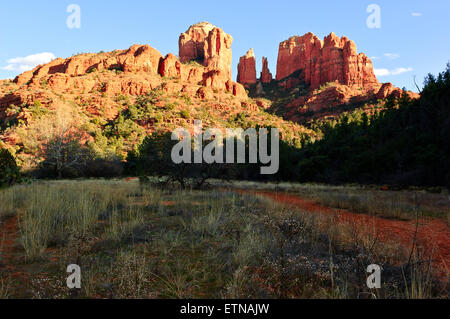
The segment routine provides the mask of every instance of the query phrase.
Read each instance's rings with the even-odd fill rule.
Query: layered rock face
[[[14,83],[32,88],[39,88],[43,80],[55,91],[72,91],[75,87],[87,91],[97,89],[110,94],[119,94],[141,95],[163,84],[161,77],[180,79],[181,83],[166,83],[166,91],[193,92],[200,96],[206,96],[200,90],[201,86],[205,87],[210,90],[220,90],[229,92],[239,98],[246,99],[247,95],[242,85],[231,80],[231,63],[232,55],[231,51],[232,37],[219,28],[207,23],[201,23],[192,26],[180,36],[180,60],[174,55],[169,53],[165,58],[160,52],[148,45],[133,45],[127,50],[118,50],[106,53],[90,54],[84,54],[65,59],[59,58],[45,65],[41,65],[32,70],[17,76]],[[107,70],[123,71],[123,75],[112,78],[105,78],[103,82],[99,83],[88,76],[90,73],[101,72]],[[0,100],[0,107],[12,102],[19,102],[24,99],[17,94]],[[202,60],[202,64],[184,63],[192,60]]]
[[[241,57],[238,65],[238,69],[237,82],[243,84],[243,85],[248,87],[248,86],[256,83],[256,62],[254,54],[253,49],[250,49],[246,54],[246,55]]]
[[[179,52],[180,62],[185,63],[194,60],[196,60],[202,64],[205,59],[205,43],[210,31],[212,31],[215,27],[211,24],[204,22],[190,26],[186,32],[181,34],[179,38]]]
[[[254,54],[253,49],[250,49],[246,54],[246,55],[241,57],[238,66],[238,71],[237,82],[243,84],[246,88],[253,84],[257,83],[256,70],[256,62]],[[263,83],[269,83],[274,79],[268,67],[268,61],[266,57],[262,57],[262,71],[259,80]]]
[[[384,99],[392,95],[393,96],[397,98],[401,97],[403,93],[403,90],[399,88],[394,86],[393,84],[388,82],[383,84],[380,89],[376,95],[377,100],[378,99]],[[413,91],[407,91],[406,94],[412,99],[416,99],[420,97],[420,94],[412,92]]]
[[[286,41],[280,43],[278,58],[276,80],[282,80],[297,71],[303,70],[304,81],[314,89],[328,82],[337,82],[341,84],[352,86],[357,86],[370,89],[379,88],[380,84],[374,75],[372,61],[363,53],[358,54],[356,46],[354,42],[345,37],[340,38],[333,33],[329,35],[322,41],[312,33],[308,33],[300,37],[296,36],[290,38]]]
[[[221,70],[226,80],[231,80],[232,73],[231,69],[232,59],[232,52],[231,48],[233,39],[230,35],[226,33],[220,28],[206,22],[202,22],[191,26],[186,32],[181,34],[179,40],[179,50],[180,62],[185,63],[191,61],[196,61],[209,69]]]
[[[158,74],[159,67],[162,57],[161,53],[155,49],[147,45],[133,45],[128,50],[114,51],[110,53],[92,54],[88,54],[80,55],[66,59],[59,58],[45,65],[41,65],[30,71],[24,73],[16,77],[14,82],[20,85],[30,83],[38,84],[40,79],[49,75],[62,74],[73,77],[84,75],[90,72],[108,70],[120,70],[129,73],[146,72],[150,74]]]
[[[272,82],[273,78],[272,74],[269,69],[268,66],[268,61],[266,57],[263,57],[262,60],[262,70],[261,74],[260,79],[262,83],[268,83]]]

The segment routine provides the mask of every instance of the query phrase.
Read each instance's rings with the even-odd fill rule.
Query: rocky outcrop
[[[216,27],[212,24],[205,22],[201,22],[203,23],[198,23],[191,26],[189,28],[186,32],[181,34],[179,38],[179,53],[180,61],[184,63],[195,60],[203,65],[205,58],[205,44],[210,32]]]
[[[238,65],[238,69],[237,82],[242,84],[243,85],[248,87],[249,86],[256,83],[256,62],[254,54],[253,49],[250,49],[245,55],[241,57]]]
[[[152,74],[158,74],[160,63],[162,59],[162,55],[155,49],[147,45],[133,45],[127,50],[108,52],[110,53],[90,54],[85,54],[76,56],[66,59],[59,58],[45,65],[40,65],[31,71],[26,72],[16,77],[14,82],[21,85],[31,82],[38,85],[40,79],[52,74],[64,74],[74,77],[84,75],[90,72],[108,70],[118,70],[130,73],[144,72]]]
[[[268,66],[268,61],[266,57],[263,57],[262,60],[262,70],[261,74],[260,79],[262,83],[268,83],[272,82],[273,78],[272,74],[269,69]]]
[[[246,55],[241,57],[238,66],[238,71],[237,82],[242,84],[247,87],[256,83],[257,82],[256,73],[256,62],[254,54],[253,49],[250,49],[246,54]],[[260,77],[260,81],[263,83],[269,83],[274,79],[268,67],[268,62],[266,57],[262,57],[262,71]]]
[[[308,33],[300,37],[296,36],[292,37],[285,41],[280,43],[277,64],[277,69],[276,80],[279,81],[285,78],[298,70],[302,69],[311,74],[311,70],[316,69],[319,65],[322,46],[322,41],[313,34],[312,33]]]
[[[118,68],[122,67],[123,72],[147,72],[153,74],[158,74],[159,65],[162,58],[161,53],[157,50],[153,48],[148,45],[133,45],[129,50],[119,55],[117,59],[113,57],[107,59],[104,63],[104,69]]]
[[[219,28],[207,23],[201,23],[192,26],[180,36],[180,60],[174,55],[170,53],[164,57],[155,49],[147,45],[133,45],[127,50],[118,50],[106,53],[90,54],[82,54],[66,59],[59,58],[45,65],[41,65],[32,70],[17,76],[14,82],[19,85],[24,85],[39,88],[44,80],[53,90],[66,92],[70,91],[75,87],[80,88],[84,91],[89,91],[97,89],[105,93],[116,94],[145,94],[145,90],[151,89],[162,83],[158,76],[165,78],[178,79],[186,83],[184,87],[188,91],[197,92],[199,85],[213,89],[227,91],[240,98],[247,98],[246,92],[236,85],[227,83],[231,80],[231,63],[232,55],[231,51],[232,37]],[[112,78],[105,78],[102,83],[98,83],[86,75],[106,70],[120,71],[126,74],[130,74],[126,81],[120,78],[119,74]],[[194,60],[202,63],[182,63]],[[172,85],[172,90],[177,88]],[[186,87],[192,85],[192,89]]]
[[[227,91],[239,98],[246,98],[247,96],[245,89],[236,83],[232,82],[232,74],[231,70],[232,60],[232,51],[231,49],[233,38],[221,29],[207,22],[203,22],[190,26],[186,32],[181,34],[179,40],[179,53],[181,65],[181,78],[186,81],[198,83],[206,87],[216,90],[222,90]],[[197,93],[200,96],[208,96],[203,89]],[[204,66],[204,70],[199,70],[198,65]],[[187,63],[193,61],[198,63]]]
[[[351,86],[357,86],[370,89],[379,88],[380,84],[374,75],[372,61],[363,53],[358,54],[355,43],[346,37],[339,38],[333,32],[322,41],[312,33],[308,33],[300,37],[298,36],[293,37],[281,43],[279,49],[276,80],[281,80],[291,75],[297,71],[302,70],[302,76],[304,76],[304,81],[313,89],[317,88],[326,83],[338,81],[338,83]]]
[[[230,35],[225,33],[222,29],[215,27],[209,34],[205,46],[205,57],[204,66],[210,69],[218,69],[224,72],[225,75],[230,81],[232,77],[232,72],[231,68],[232,62],[232,52],[231,48],[233,39]]]
[[[223,74],[227,80],[231,80],[232,73],[231,69],[232,59],[232,52],[231,48],[233,39],[230,35],[226,33],[220,28],[206,22],[202,22],[191,26],[186,32],[181,34],[179,40],[179,50],[180,62],[185,63],[191,61],[195,61],[201,64],[210,70],[215,69],[223,71]]]
[[[367,100],[372,99],[376,91],[364,92],[355,87],[343,85],[336,82],[334,83],[330,83],[327,87],[320,90],[313,91],[309,91],[309,93],[294,100],[287,104],[288,108],[299,110],[301,115],[304,112],[318,112],[335,107],[335,106],[344,105],[350,103],[356,103]]]
[[[397,98],[401,97],[403,93],[403,90],[394,86],[392,83],[384,83],[376,95],[377,100],[378,99],[384,99],[390,96]],[[407,91],[406,93],[410,98],[415,99],[419,98],[421,96],[420,95],[411,91]]]
[[[239,97],[242,99],[248,96],[245,89],[243,85],[239,83],[236,83],[232,81],[227,81],[226,84],[226,90],[234,95],[234,96]]]
[[[395,86],[391,83],[384,83],[376,95],[377,99],[383,99],[388,97],[392,95],[396,97],[400,97],[401,95],[402,90],[398,88],[394,87]]]
[[[174,77],[179,78],[181,77],[181,73],[182,65],[176,56],[170,53],[166,55],[166,56],[161,62],[159,68],[159,74],[164,77]]]

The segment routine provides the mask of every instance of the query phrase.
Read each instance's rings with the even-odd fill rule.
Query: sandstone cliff
[[[231,48],[233,39],[230,35],[226,33],[220,28],[206,22],[202,22],[191,26],[186,32],[181,34],[179,40],[179,50],[180,62],[185,63],[191,61],[196,61],[211,70],[220,70],[224,79],[231,80],[232,76],[231,66],[232,62],[232,52]]]
[[[253,49],[250,49],[246,54],[246,55],[241,57],[238,65],[238,69],[237,82],[243,84],[244,86],[248,86],[256,83],[256,62],[254,54]]]
[[[262,70],[260,78],[261,82],[265,83],[269,83],[272,82],[273,78],[272,74],[269,69],[268,66],[268,61],[266,57],[263,57],[262,60]]]
[[[280,43],[278,58],[276,79],[281,80],[300,70],[303,70],[304,81],[314,89],[329,82],[336,82],[350,86],[354,85],[370,89],[379,88],[380,84],[374,75],[372,61],[363,53],[358,54],[355,43],[346,37],[339,38],[333,32],[322,41],[312,33],[308,33],[300,37],[296,36]]]
[[[82,54],[66,59],[59,58],[45,65],[41,65],[16,77],[14,82],[23,87],[13,94],[5,96],[0,99],[0,107],[7,107],[11,104],[21,104],[34,98],[25,96],[27,89],[37,89],[44,83],[55,91],[66,92],[79,88],[83,91],[91,91],[96,88],[105,93],[114,94],[141,95],[161,85],[163,78],[174,78],[179,79],[178,83],[166,83],[166,90],[173,92],[198,92],[202,87],[228,92],[240,99],[248,98],[242,85],[231,81],[231,51],[232,37],[219,28],[207,23],[202,23],[191,26],[188,31],[180,36],[180,61],[173,53],[163,57],[160,52],[148,45],[134,45],[127,50],[118,50],[106,53],[90,54]],[[90,79],[89,74],[103,71],[118,71],[117,76],[106,76],[102,81]],[[201,59],[202,63],[183,63]]]

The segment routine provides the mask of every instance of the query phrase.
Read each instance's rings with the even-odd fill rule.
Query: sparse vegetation
[[[94,73],[98,72],[98,69],[95,67],[91,67],[93,68],[88,69],[86,73],[91,74],[89,73]]]
[[[184,110],[180,111],[180,116],[185,119],[189,119],[191,116],[189,111],[187,110]]]
[[[0,275],[0,292],[4,295],[6,285],[9,297],[58,298],[74,297],[65,286],[66,266],[75,262],[82,267],[83,275],[82,289],[77,292],[77,297],[164,298],[357,298],[361,295],[371,293],[366,286],[365,266],[377,261],[387,273],[382,286],[376,293],[377,298],[426,298],[447,296],[446,288],[435,279],[433,270],[414,258],[414,267],[407,267],[409,252],[394,243],[379,242],[368,233],[357,235],[349,225],[337,224],[332,216],[313,214],[272,202],[262,197],[221,190],[205,191],[161,189],[148,182],[128,181],[58,181],[16,186],[0,192],[1,199],[9,208],[9,214],[18,216],[19,242],[28,266],[16,259],[9,264],[17,279],[8,282]],[[20,280],[27,274],[31,275],[32,281]]]

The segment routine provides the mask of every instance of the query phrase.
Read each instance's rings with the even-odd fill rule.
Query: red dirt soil
[[[15,242],[17,238],[18,229],[17,228],[17,217],[12,217],[0,223],[0,267],[6,266],[6,267],[10,266],[11,262],[13,258],[13,253]]]
[[[308,212],[324,214],[333,214],[336,218],[337,222],[351,225],[355,227],[365,226],[369,226],[374,229],[376,237],[383,242],[390,241],[397,241],[410,250],[413,244],[416,231],[416,221],[391,220],[373,216],[353,213],[342,209],[334,209],[327,207],[321,205],[312,200],[303,199],[297,195],[264,191],[255,191],[254,194],[263,195],[275,201],[283,204],[292,205]],[[417,238],[416,242],[425,249],[425,254],[429,257],[431,256],[443,276],[448,279],[450,272],[450,227],[442,220],[437,219],[431,220],[420,219],[418,225]]]
[[[6,219],[0,222],[0,270],[10,275],[12,279],[19,282],[23,282],[27,280],[27,275],[17,269],[15,262],[17,250],[17,240],[19,235],[19,231],[17,223],[17,216],[13,216]]]

